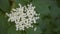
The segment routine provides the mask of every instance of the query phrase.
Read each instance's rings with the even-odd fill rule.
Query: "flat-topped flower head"
[[[29,28],[33,28],[33,25],[31,24],[36,23],[36,20],[40,18],[39,17],[35,10],[35,6],[32,6],[32,4],[28,4],[27,6],[22,6],[21,4],[17,4],[19,5],[19,8],[13,9],[12,8],[11,13],[8,14],[8,13],[5,14],[9,17],[8,21],[15,22],[16,26],[15,24],[16,28],[16,30],[25,30],[25,28],[28,29]]]

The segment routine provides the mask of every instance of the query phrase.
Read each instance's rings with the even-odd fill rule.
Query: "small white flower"
[[[35,27],[34,30],[35,32],[37,29],[37,27]]]
[[[19,8],[13,9],[12,10],[10,14],[6,13],[6,14],[9,18],[8,21],[15,22],[16,26],[16,30],[18,31],[19,30],[25,30],[26,27],[27,29],[31,27],[32,29],[33,27],[33,25],[31,24],[36,23],[36,20],[39,19],[38,15],[35,10],[35,6],[31,6],[33,5],[31,4],[26,5],[29,7],[23,6],[21,4],[17,4],[19,5]],[[35,32],[37,28],[34,28],[34,30]],[[36,17],[35,18],[35,16],[36,16]]]

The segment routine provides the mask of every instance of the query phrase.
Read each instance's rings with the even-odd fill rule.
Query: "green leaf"
[[[7,0],[0,0],[0,9],[4,11],[9,11],[10,7],[9,5],[9,1]]]
[[[8,22],[6,16],[2,15],[0,15],[0,34],[7,34],[8,26],[9,23]]]
[[[7,32],[7,34],[21,34],[21,31],[16,31],[15,25],[13,25],[10,27],[9,28]]]
[[[26,30],[26,33],[29,34],[41,34],[42,32],[40,28],[41,27],[37,27],[36,31],[33,30],[35,29],[30,28]]]

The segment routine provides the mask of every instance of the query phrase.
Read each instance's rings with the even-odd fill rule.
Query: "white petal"
[[[37,29],[37,27],[35,27],[34,30],[35,32]]]

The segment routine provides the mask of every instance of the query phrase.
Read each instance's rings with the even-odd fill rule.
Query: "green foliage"
[[[10,6],[9,5],[9,1],[7,0],[0,0],[0,10],[5,11],[9,11]]]
[[[2,15],[0,15],[0,34],[7,34],[8,27],[9,25],[8,26],[9,22],[8,24],[6,16]]]
[[[60,34],[60,0],[13,0],[13,1],[10,0],[0,0],[0,34]],[[15,30],[15,23],[8,22],[8,17],[5,14],[6,12],[10,12],[11,8],[15,8],[18,7],[18,3],[21,3],[22,5],[26,5],[30,3],[32,3],[33,4],[33,6],[36,6],[36,9],[35,9],[37,13],[40,13],[40,19],[37,21],[37,24],[34,25],[37,27],[37,31],[35,31],[33,29],[30,28],[25,30],[25,31],[17,31]],[[11,2],[13,2],[11,3]],[[12,4],[12,5],[11,5]]]

